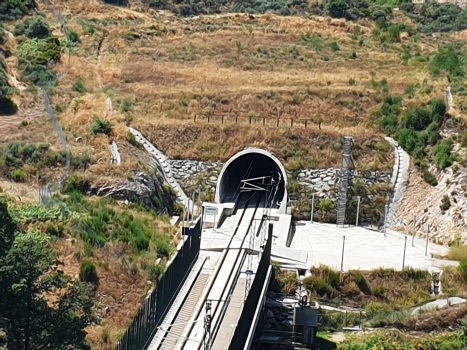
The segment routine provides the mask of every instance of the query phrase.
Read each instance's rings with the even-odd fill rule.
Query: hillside
[[[467,134],[467,85],[465,81],[467,53],[467,13],[454,5],[403,5],[395,9],[381,1],[332,1],[330,7],[305,1],[234,2],[114,2],[66,0],[38,0],[14,9],[0,3],[0,191],[18,218],[39,200],[39,189],[67,178],[66,188],[50,206],[56,210],[65,206],[73,219],[45,217],[32,224],[19,221],[21,231],[48,233],[48,227],[63,225],[65,234],[52,239],[52,247],[60,254],[64,272],[77,280],[84,260],[92,260],[102,283],[95,286],[92,297],[102,322],[86,325],[87,340],[93,349],[111,348],[125,329],[151,285],[156,282],[179,239],[177,229],[170,224],[167,215],[179,212],[172,189],[150,165],[151,158],[127,129],[132,126],[172,160],[225,161],[242,149],[252,146],[268,149],[284,162],[291,178],[290,189],[299,202],[293,213],[309,211],[311,191],[295,181],[300,170],[340,168],[343,136],[354,136],[353,164],[360,173],[380,171],[392,173],[395,154],[384,136],[393,136],[412,157],[406,198],[395,222],[396,228],[410,234],[414,212],[420,220],[418,233],[423,236],[426,222],[434,223],[433,238],[440,243],[464,242],[467,238],[464,220]],[[156,190],[147,195],[145,205],[97,198],[103,188],[139,181],[141,172],[152,178]],[[379,222],[391,187],[375,185],[369,195],[376,199],[374,223]],[[109,144],[116,141],[121,157],[121,165],[112,164]],[[444,101],[449,80],[454,100],[451,110]],[[91,235],[80,233],[83,222],[93,230]],[[448,196],[451,204],[440,209],[443,196]],[[213,194],[210,188],[202,199],[211,201]],[[110,315],[103,315],[103,305],[110,307]],[[51,122],[51,110],[59,122]],[[59,123],[65,137],[60,139]],[[45,99],[50,98],[50,112]]]

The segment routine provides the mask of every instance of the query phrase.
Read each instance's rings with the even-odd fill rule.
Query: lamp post
[[[356,225],[358,228],[359,220],[359,210],[361,197],[359,196],[357,196],[358,203],[357,206],[357,212],[356,221]]]
[[[430,229],[430,225],[431,224],[427,223],[427,232],[426,243],[426,247],[425,256],[427,256],[428,249],[429,239]]]
[[[403,259],[402,270],[404,270],[405,266],[405,260],[406,250],[407,236],[405,236],[404,250]]]
[[[314,191],[312,195],[311,207],[311,211],[310,215],[311,217],[310,222],[313,223],[314,206],[315,193]]]
[[[386,203],[385,208],[384,226],[384,236],[386,236],[386,230],[387,222],[387,218],[389,205],[390,204]]]
[[[343,236],[343,245],[342,252],[341,265],[341,269],[342,273],[344,271],[343,268],[344,255],[345,241],[345,236]]]

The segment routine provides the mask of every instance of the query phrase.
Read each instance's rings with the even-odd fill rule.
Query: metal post
[[[311,211],[311,223],[313,223],[314,206],[315,193],[313,193],[312,196]]]
[[[194,217],[195,213],[194,211],[195,203],[195,197],[196,193],[194,190],[192,197],[192,221],[194,221]]]
[[[425,256],[427,256],[428,249],[429,237],[430,229],[430,225],[428,222],[427,227],[427,232],[426,243],[426,247]]]
[[[357,208],[356,224],[357,228],[358,227],[359,221],[359,210],[361,197],[359,196],[357,196],[358,201]]]
[[[343,243],[342,254],[341,265],[341,269],[342,273],[344,271],[343,268],[344,254],[345,240],[345,236],[343,236]]]
[[[416,214],[414,214],[413,230],[412,241],[412,247],[414,247],[414,240],[416,225]]]
[[[186,206],[187,212],[187,220],[189,226],[190,220],[190,208],[189,197],[187,197],[187,202]]]
[[[403,259],[402,270],[404,270],[405,266],[405,262],[406,248],[407,236],[405,236],[404,250]]]
[[[198,212],[199,214],[199,210],[201,205],[201,188],[202,190],[201,184],[198,189]]]
[[[386,203],[385,208],[384,226],[384,236],[386,236],[386,229],[387,221],[388,209],[389,205],[390,204]]]

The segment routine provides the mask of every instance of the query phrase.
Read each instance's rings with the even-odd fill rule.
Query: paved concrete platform
[[[343,239],[345,235],[344,261],[343,266],[344,271],[352,269],[370,270],[381,267],[402,270],[405,235],[388,229],[386,237],[380,232],[360,227],[337,228],[335,224],[325,224],[305,222],[299,222],[296,227],[296,231],[290,247],[309,252],[314,266],[324,264],[336,269],[341,270]],[[428,247],[428,257],[425,256],[425,240],[415,238],[415,244],[412,248],[412,237],[407,235],[405,266],[410,267],[436,270],[442,265],[455,263],[431,258],[430,253],[440,254],[446,252],[448,248],[430,243]]]

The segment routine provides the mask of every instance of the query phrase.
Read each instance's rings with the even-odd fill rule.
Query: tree
[[[350,7],[347,0],[330,0],[326,3],[326,7],[332,17],[345,17],[345,13]]]
[[[91,311],[92,303],[87,285],[72,280],[69,276],[55,272],[53,267],[58,265],[57,255],[49,246],[49,238],[45,235],[38,233],[17,234],[0,270],[0,275],[5,286],[4,297],[6,302],[0,312],[0,319],[6,320],[6,329],[8,348],[12,350],[19,349],[90,349],[86,342],[84,329],[93,319]],[[47,299],[46,295],[54,290],[54,298]]]

